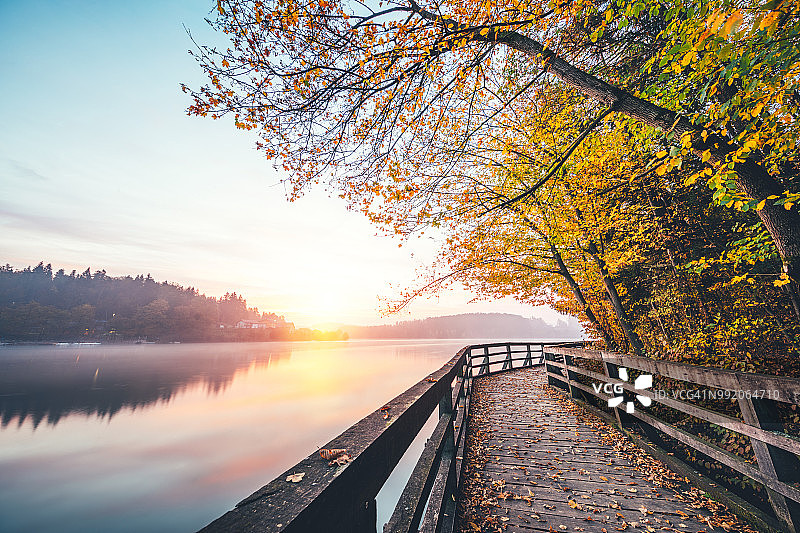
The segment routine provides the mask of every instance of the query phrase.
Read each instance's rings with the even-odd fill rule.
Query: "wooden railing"
[[[603,392],[606,383],[623,388],[624,401],[613,409],[617,422],[623,427],[636,423],[646,429],[658,431],[761,484],[766,488],[770,504],[779,523],[767,523],[771,527],[795,533],[800,532],[800,491],[796,482],[800,481],[800,440],[780,431],[782,427],[776,403],[800,405],[800,379],[738,372],[597,351],[559,347],[545,347],[545,358],[549,384],[566,390],[574,398],[587,400],[594,396],[606,406],[609,399],[619,395]],[[637,374],[649,374],[704,387],[720,396],[720,391],[730,391],[729,395],[736,399],[741,418],[729,416],[676,398],[674,394],[658,394],[650,389],[636,389],[633,383],[620,379],[620,371],[624,368],[626,373],[632,368]],[[755,465],[701,437],[658,418],[641,405],[634,395],[645,396],[667,408],[749,437],[756,460]],[[594,361],[594,367],[601,366],[603,373],[588,369],[587,361]],[[633,402],[632,409],[628,409],[628,401]]]
[[[346,449],[353,461],[332,467],[316,453],[310,455],[201,530],[206,533],[260,531],[279,532],[376,532],[376,506],[375,497],[438,405],[439,419],[420,456],[383,532],[452,532],[455,526],[455,500],[461,481],[472,378],[519,368],[543,364],[545,344],[532,342],[509,342],[466,346],[442,367],[354,425],[325,445],[326,449]],[[285,481],[288,476],[304,473],[298,483]]]

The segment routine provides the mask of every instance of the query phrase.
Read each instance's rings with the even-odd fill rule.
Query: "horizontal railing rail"
[[[325,445],[325,449],[346,449],[351,462],[332,467],[317,453],[312,454],[239,503],[234,508],[202,529],[203,533],[260,531],[301,532],[310,531],[372,533],[376,531],[376,496],[406,451],[438,406],[439,421],[428,439],[390,518],[384,528],[384,532],[452,532],[455,526],[456,496],[461,483],[472,379],[476,377],[543,364],[545,343],[529,342],[506,342],[466,346],[442,367],[348,429]],[[288,482],[287,477],[303,473],[299,482]]]
[[[635,421],[670,437],[720,463],[761,484],[766,488],[770,504],[783,529],[795,533],[800,532],[800,493],[796,482],[800,481],[800,440],[782,432],[775,403],[800,404],[800,379],[768,375],[746,373],[599,351],[550,346],[544,349],[545,365],[549,383],[566,391],[573,397],[580,399],[595,397],[606,404],[622,389],[623,401],[613,408],[615,419],[622,428]],[[660,394],[620,379],[620,369],[663,377],[709,388],[718,396],[717,390],[730,391],[729,396],[736,400],[741,418],[731,416],[685,401],[674,395]],[[649,398],[665,407],[721,427],[749,438],[756,460],[755,465],[701,437],[667,422],[646,411],[639,401],[634,401],[637,395]],[[601,362],[602,373],[580,366],[580,360]],[[606,390],[615,386],[617,391],[610,395]]]

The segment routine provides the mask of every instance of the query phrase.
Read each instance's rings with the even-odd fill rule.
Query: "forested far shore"
[[[282,316],[250,307],[241,295],[232,291],[219,298],[205,296],[196,289],[165,281],[158,282],[148,275],[112,277],[103,270],[66,273],[62,268],[54,272],[51,265],[40,262],[37,266],[16,270],[10,265],[0,266],[0,339],[6,342],[83,341],[121,342],[141,340],[163,342],[186,341],[334,340],[347,337],[343,332],[322,332],[305,328],[297,329]]]
[[[463,314],[433,317],[422,319],[403,321],[397,323],[371,326],[337,325],[337,329],[345,331],[350,337],[370,339],[393,338],[417,339],[434,338],[456,338],[514,339],[566,339],[575,340],[584,338],[584,330],[574,317],[568,316],[558,320],[556,324],[550,325],[540,318],[533,317],[529,318],[507,313],[465,313]]]

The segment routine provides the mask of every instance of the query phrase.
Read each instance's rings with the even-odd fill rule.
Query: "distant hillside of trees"
[[[0,266],[0,339],[5,341],[92,340],[108,341],[142,339],[162,341],[269,340],[273,338],[287,338],[290,324],[274,313],[260,313],[257,308],[249,308],[245,299],[233,291],[218,299],[202,295],[194,288],[167,282],[157,282],[149,275],[116,277],[108,276],[105,270],[66,273],[62,268],[54,272],[51,265],[40,262],[37,266],[16,270],[9,265]],[[245,330],[232,327],[241,320],[264,320],[276,324],[278,328]]]
[[[367,326],[345,326],[341,328],[354,338],[467,338],[510,339],[514,338],[547,339],[576,339],[582,337],[583,331],[577,320],[571,317],[566,321],[559,321],[554,327],[538,318],[526,318],[518,315],[503,313],[468,313],[399,322],[393,325]]]

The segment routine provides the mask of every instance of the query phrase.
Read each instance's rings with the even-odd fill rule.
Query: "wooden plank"
[[[708,531],[708,526],[694,518],[697,513],[684,517],[675,512],[669,513],[664,510],[651,508],[643,504],[633,508],[614,508],[607,506],[612,503],[593,505],[579,498],[568,498],[563,497],[559,500],[542,500],[534,499],[533,504],[529,507],[526,502],[519,500],[501,500],[496,507],[499,516],[518,517],[523,513],[534,514],[541,518],[532,524],[538,524],[544,531],[563,531],[559,526],[564,525],[574,532],[574,527],[583,527],[587,531],[599,533],[602,527],[607,526],[613,532],[618,527],[625,531],[647,531],[646,526],[660,524],[659,528],[668,524],[686,524],[678,531]],[[635,522],[642,525],[641,530],[638,526],[624,528],[623,523]],[[567,502],[574,501],[577,507],[573,509]],[[647,512],[642,512],[638,507],[644,507]],[[642,523],[646,519],[649,523]]]
[[[535,483],[542,479],[556,476],[566,479],[600,479],[601,475],[611,480],[617,479],[628,467],[601,464],[595,465],[592,469],[588,469],[581,465],[551,465],[531,463],[523,460],[516,463],[506,462],[502,463],[486,462],[481,471],[489,475],[494,472],[500,472]]]
[[[610,513],[619,512],[624,513],[638,510],[643,507],[650,511],[656,512],[662,515],[682,516],[677,511],[683,508],[684,502],[676,498],[661,498],[627,497],[620,493],[595,493],[585,490],[560,491],[551,488],[535,487],[531,489],[532,497],[527,491],[527,487],[523,485],[507,483],[504,487],[513,495],[504,500],[499,500],[497,503],[521,510],[530,508],[538,512],[546,510],[545,504],[549,506],[555,505],[563,513],[570,513],[569,499],[577,502],[583,507],[601,508]],[[526,500],[521,500],[522,496],[529,496],[532,500],[530,506]],[[578,513],[583,510],[577,509]]]

